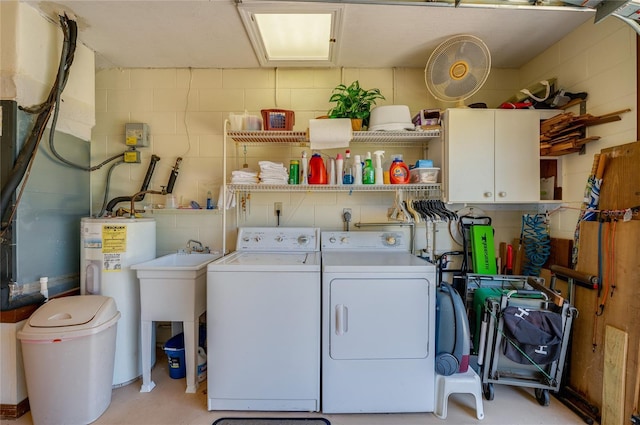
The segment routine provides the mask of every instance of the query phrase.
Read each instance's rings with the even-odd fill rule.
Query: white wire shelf
[[[425,142],[431,139],[440,137],[440,128],[435,129],[410,131],[359,131],[353,132],[353,136],[352,143],[369,144],[380,144],[402,146]],[[306,132],[286,131],[229,131],[227,134],[237,143],[246,145],[253,144],[285,144],[296,145],[304,147],[309,146],[309,142]]]
[[[234,192],[281,192],[285,191],[294,192],[351,192],[382,191],[423,192],[423,196],[438,198],[440,197],[440,184],[419,184],[405,184],[367,185],[292,185],[284,184],[280,185],[262,184],[228,184],[227,187]]]

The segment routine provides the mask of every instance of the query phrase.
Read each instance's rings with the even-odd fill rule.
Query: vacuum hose
[[[541,268],[547,260],[550,254],[550,247],[551,241],[547,230],[546,217],[544,214],[537,214],[533,215],[525,214],[522,218],[521,238],[524,244],[526,260],[523,269],[523,275],[528,276],[539,276]]]

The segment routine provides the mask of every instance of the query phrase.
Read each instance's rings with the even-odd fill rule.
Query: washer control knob
[[[255,242],[260,242],[262,239],[262,237],[258,235],[259,236],[255,236],[254,238]]]
[[[349,238],[347,236],[343,236],[342,238],[341,236],[340,242],[344,244],[348,243],[349,242]]]
[[[250,238],[248,236],[244,236],[242,240],[245,242],[249,242]]]
[[[278,242],[282,242],[286,239],[282,236],[278,236],[274,239]]]
[[[305,235],[300,235],[297,240],[299,245],[306,245],[309,241],[309,237]]]
[[[393,235],[389,235],[386,237],[386,241],[387,245],[392,246],[394,246],[396,243],[396,239]]]
[[[330,244],[331,243],[335,243],[337,241],[335,237],[333,236],[332,235],[329,239]]]

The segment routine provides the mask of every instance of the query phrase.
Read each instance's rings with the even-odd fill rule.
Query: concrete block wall
[[[541,80],[557,77],[558,85],[572,93],[587,92],[587,113],[597,116],[628,108],[632,111],[621,115],[621,121],[587,128],[587,136],[600,136],[599,140],[587,143],[585,155],[573,154],[559,157],[564,200],[569,207],[552,216],[552,236],[572,240],[582,199],[595,154],[602,149],[637,141],[637,96],[636,77],[637,59],[636,50],[637,36],[631,27],[617,19],[610,17],[595,25],[591,21],[584,24],[523,67],[521,71],[521,79],[523,87]],[[579,109],[575,108],[572,112],[579,115]]]
[[[208,190],[217,201],[222,183],[224,124],[230,113],[245,113],[260,115],[260,109],[278,108],[294,110],[295,114],[295,131],[306,131],[309,120],[325,114],[332,105],[328,101],[334,87],[340,83],[348,84],[357,79],[364,88],[379,88],[386,98],[378,104],[407,104],[413,114],[424,108],[455,106],[439,103],[431,97],[425,86],[423,69],[111,69],[98,71],[96,75],[96,100],[97,122],[92,135],[92,163],[124,150],[124,125],[129,122],[149,123],[151,146],[141,149],[142,164],[123,164],[113,170],[109,197],[132,195],[139,189],[152,153],[160,156],[150,189],[158,189],[165,184],[177,156],[184,158],[174,191],[181,205],[186,206],[193,200],[204,206]],[[280,225],[311,225],[329,229],[343,229],[342,209],[346,207],[353,209],[353,222],[387,221],[387,210],[394,205],[394,193],[316,193],[310,192],[262,193],[254,192],[248,200],[239,194],[236,202],[240,208],[229,216],[240,226],[271,226],[277,223],[273,202],[283,202],[283,210]],[[155,210],[154,215],[158,220],[158,254],[171,252],[181,247],[189,239],[197,239],[212,247],[220,247],[221,231],[221,218],[211,211],[198,214]],[[310,156],[310,149],[293,146],[240,146],[228,139],[226,159],[228,174],[246,164],[254,170],[259,170],[258,161],[266,160],[288,164],[290,159],[300,158],[303,149]],[[483,101],[492,107],[509,97],[518,86],[517,71],[495,69],[492,73],[484,89],[468,101]],[[401,148],[355,145],[351,147],[352,155],[384,148],[387,156],[400,152],[408,163],[429,155],[420,143],[417,147]],[[100,211],[107,170],[92,174],[92,212]],[[152,195],[143,202],[148,208],[165,203],[161,195]],[[344,149],[322,152],[333,157]],[[439,245],[446,249],[448,236]],[[233,249],[233,241],[228,241],[227,246]]]

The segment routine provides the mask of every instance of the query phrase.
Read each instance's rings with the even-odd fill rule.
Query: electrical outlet
[[[274,205],[274,216],[278,216],[278,210],[281,217],[283,215],[283,211],[282,202],[275,202]]]

